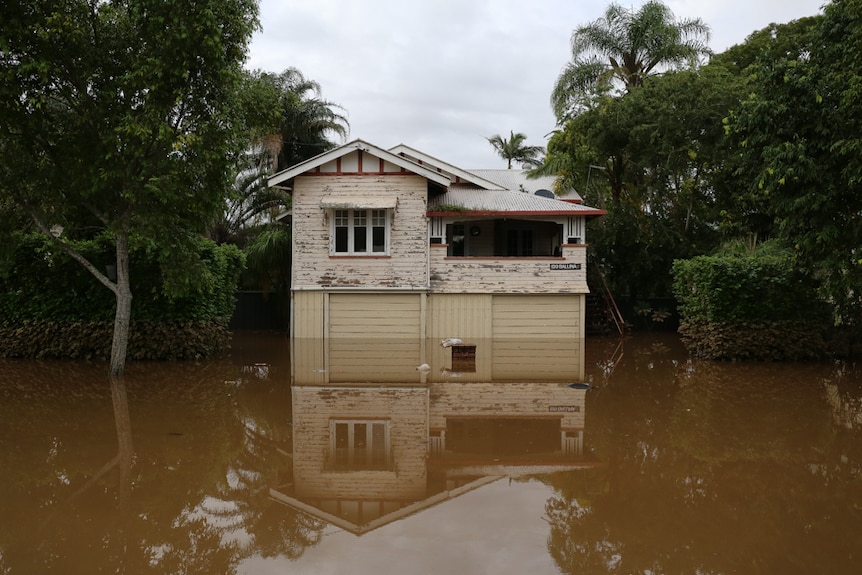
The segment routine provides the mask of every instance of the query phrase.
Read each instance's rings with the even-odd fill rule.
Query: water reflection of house
[[[568,344],[545,339],[541,348],[516,371],[494,366],[495,347],[510,342],[480,339],[464,346],[438,341],[414,342],[393,352],[390,340],[340,341],[338,352],[323,362],[318,341],[294,339],[292,343],[293,385],[293,448],[289,481],[270,492],[275,499],[357,534],[361,534],[501,478],[576,468],[591,464],[584,457],[583,441],[586,390],[580,384],[583,372]],[[373,369],[362,360],[369,354],[379,359]],[[406,347],[425,352],[401,356]]]
[[[553,182],[527,180],[520,171],[469,172],[403,145],[386,151],[359,139],[276,174],[268,182],[292,191],[293,252],[291,336],[314,339],[388,338],[422,344],[426,338],[460,337],[467,338],[523,339],[537,336],[568,338],[574,346],[583,342],[586,283],[585,221],[604,212],[584,206],[573,192],[562,200],[549,191]]]

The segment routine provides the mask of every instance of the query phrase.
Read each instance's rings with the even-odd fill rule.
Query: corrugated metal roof
[[[450,177],[453,182],[459,179],[487,189],[499,189],[502,187],[499,183],[483,178],[472,171],[468,171],[443,161],[403,144],[399,144],[388,151],[400,155],[425,167],[432,166],[442,173]]]
[[[516,191],[523,191],[532,194],[541,189],[545,189],[553,192],[557,178],[556,176],[543,176],[536,178],[528,178],[526,170],[504,169],[474,169],[469,171],[477,176],[495,183],[506,189]],[[565,196],[567,200],[581,200],[580,196],[573,190],[567,190]]]
[[[593,208],[560,200],[547,198],[528,193],[508,190],[486,190],[463,186],[452,185],[446,193],[430,199],[428,206],[428,212],[472,212],[488,214],[493,213],[512,213],[544,215],[601,215],[604,211]]]

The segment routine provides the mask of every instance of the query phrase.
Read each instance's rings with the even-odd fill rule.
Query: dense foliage
[[[672,261],[710,254],[727,241],[742,240],[755,244],[773,239],[792,252],[785,274],[803,274],[818,289],[807,305],[816,308],[816,300],[828,302],[835,325],[852,326],[862,323],[862,151],[859,137],[862,113],[857,62],[862,52],[862,4],[853,0],[835,0],[824,5],[823,13],[752,33],[745,42],[711,58],[708,64],[672,62],[676,67],[661,74],[646,75],[620,89],[600,89],[601,84],[558,84],[557,101],[576,102],[558,116],[560,124],[550,141],[543,171],[562,175],[564,186],[578,188],[587,203],[607,210],[607,215],[589,223],[590,257],[599,264],[614,295],[640,299],[672,296]],[[625,42],[616,47],[594,46],[616,52],[615,63],[625,62]],[[625,27],[612,29],[625,38]]]
[[[679,330],[686,344],[695,355],[715,359],[808,359],[821,357],[825,350],[822,338],[823,329],[829,322],[829,312],[816,296],[816,284],[810,275],[793,263],[793,255],[788,251],[771,249],[769,243],[764,248],[750,254],[726,252],[711,256],[702,256],[675,262],[673,268],[675,294],[679,303],[681,321]]]
[[[32,235],[18,238],[0,266],[0,327],[3,334],[0,356],[82,356],[105,357],[110,349],[112,319],[114,312],[112,301],[104,297],[103,289],[84,268],[42,236]],[[234,293],[245,258],[236,246],[218,246],[201,238],[197,243],[196,255],[202,263],[201,272],[204,276],[195,289],[182,296],[171,295],[164,290],[163,268],[156,253],[141,249],[133,250],[130,256],[132,263],[131,286],[137,296],[131,319],[130,353],[133,357],[164,358],[204,356],[221,351],[226,343],[226,326],[234,307]],[[113,246],[109,237],[101,236],[95,239],[74,242],[75,248],[92,262],[103,262],[103,267],[111,266]]]
[[[670,296],[671,290],[671,267],[673,260],[710,252],[721,240],[719,222],[734,210],[735,181],[728,174],[734,167],[734,158],[728,157],[722,121],[743,94],[744,86],[739,79],[719,67],[699,71],[680,71],[649,79],[637,90],[621,98],[601,97],[594,108],[575,117],[553,136],[549,144],[549,156],[562,163],[555,168],[568,184],[582,191],[586,203],[607,210],[607,215],[592,222],[589,233],[592,257],[601,265],[615,294],[641,298]]]
[[[785,49],[782,57],[758,59],[752,66],[754,91],[737,109],[730,121],[730,131],[743,168],[741,186],[747,193],[762,197],[774,213],[779,233],[796,251],[801,259],[818,272],[824,286],[824,294],[836,309],[836,321],[845,324],[861,323],[862,317],[862,191],[862,87],[858,69],[862,61],[862,3],[854,0],[835,0],[825,6],[823,16],[813,22],[807,34],[796,34],[796,45]]]
[[[239,94],[248,43],[258,24],[256,0],[154,0],[120,1],[69,0],[65,2],[36,0],[24,3],[3,3],[0,14],[3,25],[0,40],[0,206],[3,217],[18,221],[22,213],[59,248],[71,255],[114,295],[116,306],[111,372],[118,375],[124,371],[132,297],[129,280],[129,251],[140,246],[157,253],[166,273],[166,289],[180,294],[196,287],[202,276],[203,263],[195,260],[196,240],[222,208],[238,156],[245,146],[247,128]],[[96,264],[74,250],[74,241],[100,233],[107,233],[114,244],[117,278],[111,281]]]

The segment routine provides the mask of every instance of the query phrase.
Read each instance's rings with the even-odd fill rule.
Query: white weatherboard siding
[[[488,339],[492,337],[491,309],[492,294],[458,293],[456,294],[434,294],[428,297],[427,336],[432,339],[457,338],[467,341],[482,339]]]
[[[427,187],[426,178],[409,175],[370,175],[356,176],[311,175],[297,177],[294,186],[293,222],[293,290],[360,287],[373,288],[425,288],[427,284],[427,225],[425,216]],[[330,256],[330,244],[332,209],[323,206],[332,205],[333,198],[338,196],[350,198],[368,197],[370,202],[390,202],[391,198],[397,198],[397,206],[390,220],[389,256]]]
[[[584,374],[584,356],[582,319],[585,311],[585,295],[501,296],[494,296],[492,319],[495,342],[491,361],[493,368],[492,379],[541,379],[545,376],[551,377],[563,371],[570,373],[572,381],[582,381]],[[561,357],[558,346],[549,344],[551,340],[570,343],[571,353]]]
[[[430,251],[431,293],[451,293],[456,292],[479,293],[522,293],[526,294],[549,293],[589,293],[586,278],[586,246],[563,246],[563,258],[491,258],[447,257],[446,245],[432,245]],[[578,265],[580,269],[570,269]],[[570,267],[560,269],[561,265]]]
[[[334,293],[329,295],[329,382],[406,382],[408,375],[415,375],[417,366],[423,362],[422,347],[421,294],[368,294]],[[375,340],[375,345],[368,345],[368,340]]]

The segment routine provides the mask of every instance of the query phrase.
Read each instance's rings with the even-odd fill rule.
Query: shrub
[[[678,301],[681,321],[679,330],[685,344],[697,356],[716,359],[809,359],[822,356],[824,352],[822,333],[829,313],[817,296],[816,283],[812,277],[795,266],[791,253],[773,250],[746,254],[728,253],[712,256],[704,256],[673,262],[674,291]]]
[[[0,263],[0,357],[46,357],[109,358],[115,306],[115,297],[78,263],[37,235],[19,235]],[[236,285],[244,264],[244,256],[237,247],[229,245],[219,246],[202,238],[198,245],[199,266],[196,281],[181,292],[167,293],[164,287],[164,273],[157,255],[141,248],[132,250],[130,278],[133,300],[128,357],[134,359],[184,359],[210,356],[226,348],[229,343],[228,321],[233,311]],[[105,238],[76,242],[76,249],[92,262],[110,266],[114,258],[113,246]]]

